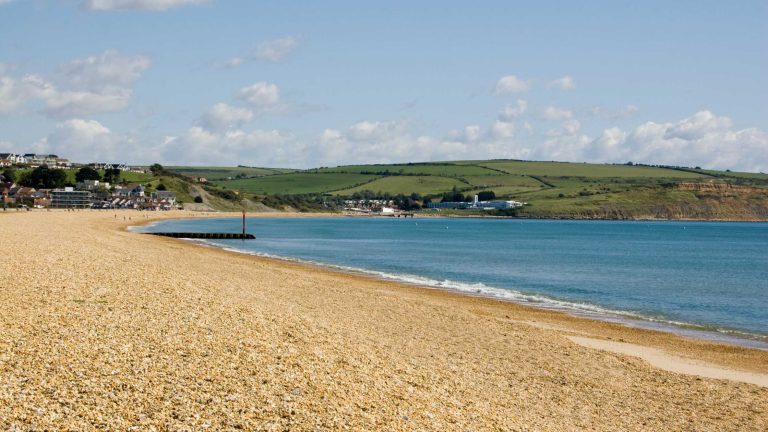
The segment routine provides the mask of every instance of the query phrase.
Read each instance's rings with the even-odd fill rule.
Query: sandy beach
[[[285,262],[238,254],[181,241],[126,231],[126,226],[169,217],[187,217],[189,213],[13,211],[0,214],[3,258],[0,262],[0,430],[678,430],[705,431],[768,430],[768,352],[680,337],[672,334],[632,328],[499,301],[410,286]]]

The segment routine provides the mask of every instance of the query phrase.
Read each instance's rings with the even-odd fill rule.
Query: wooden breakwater
[[[213,233],[191,232],[154,232],[146,234],[176,238],[203,239],[233,239],[250,240],[255,238],[254,234],[240,233]]]

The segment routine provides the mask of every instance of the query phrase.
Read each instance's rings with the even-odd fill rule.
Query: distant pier
[[[232,239],[251,240],[256,238],[253,234],[241,233],[212,233],[190,232],[153,232],[148,234],[167,237],[178,238],[201,239]]]

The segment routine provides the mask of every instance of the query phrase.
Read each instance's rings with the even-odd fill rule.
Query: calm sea
[[[248,232],[255,234],[256,240],[206,241],[210,244],[253,254],[285,258],[362,272],[389,279],[495,297],[643,327],[648,327],[768,349],[768,223],[566,221],[428,218],[419,219],[375,218],[259,218],[248,220]],[[141,230],[162,231],[239,232],[241,221],[236,219],[194,219],[162,222]]]

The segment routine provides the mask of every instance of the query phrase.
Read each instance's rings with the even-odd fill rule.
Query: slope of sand
[[[737,381],[708,378],[658,369],[641,358],[643,352],[662,352],[733,373],[768,374],[768,352],[684,339],[669,334],[628,328],[500,302],[397,284],[196,246],[187,242],[125,232],[123,214],[139,222],[139,213],[82,212],[0,212],[3,258],[0,262],[0,430],[500,430],[768,430],[768,388]],[[633,345],[634,352],[611,352],[615,345],[582,346],[568,339],[573,336]]]

